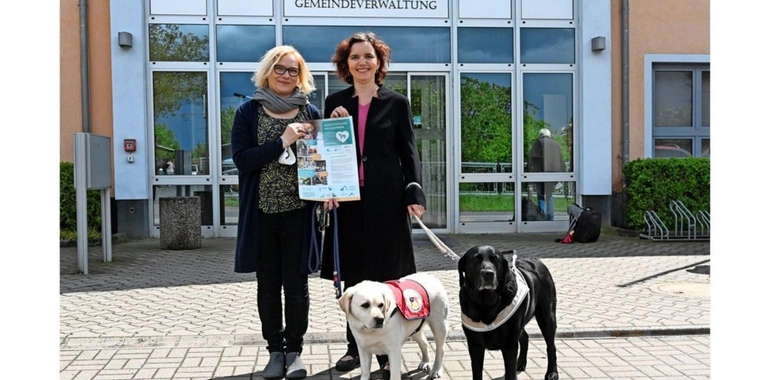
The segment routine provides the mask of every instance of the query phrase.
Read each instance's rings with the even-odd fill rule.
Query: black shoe
[[[359,367],[360,365],[360,360],[358,354],[346,353],[343,357],[338,360],[335,366],[335,370],[342,372],[350,371]]]
[[[269,360],[262,373],[262,377],[265,379],[282,379],[285,374],[285,354],[282,352],[271,352]]]
[[[391,375],[390,373],[389,364],[387,363],[383,366],[382,367],[382,379],[385,380],[390,380]]]

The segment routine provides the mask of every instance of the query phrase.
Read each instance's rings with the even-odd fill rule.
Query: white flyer
[[[322,201],[334,198],[340,201],[351,201],[360,199],[358,171],[353,123],[351,117],[311,120],[303,122],[311,124],[314,128],[311,132],[296,142],[296,150],[300,198],[305,200]]]

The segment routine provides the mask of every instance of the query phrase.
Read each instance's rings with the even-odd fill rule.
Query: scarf
[[[309,103],[307,95],[303,94],[300,89],[297,86],[288,98],[283,98],[277,95],[269,88],[256,88],[253,99],[258,101],[269,110],[276,113],[284,113],[303,105],[305,105]]]

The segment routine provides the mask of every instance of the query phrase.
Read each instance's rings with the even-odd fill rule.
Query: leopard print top
[[[259,209],[268,214],[285,212],[303,208],[307,205],[299,198],[297,169],[297,165],[282,165],[275,159],[264,166],[261,171],[259,187]],[[275,118],[266,113],[262,107],[258,107],[258,117],[259,123],[257,135],[257,140],[259,145],[275,140],[280,137],[288,124],[307,120],[307,106],[300,106],[299,112],[291,119],[281,119]],[[295,153],[295,143],[290,147]]]

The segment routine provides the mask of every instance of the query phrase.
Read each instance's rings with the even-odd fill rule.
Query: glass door
[[[427,197],[427,210],[422,220],[428,228],[446,230],[448,229],[447,181],[449,177],[447,170],[447,133],[448,117],[447,74],[427,73],[409,74],[411,94],[410,98],[416,139],[422,167],[422,185]]]
[[[460,108],[459,137],[459,157],[457,171],[456,206],[458,210],[456,214],[456,232],[469,233],[499,233],[516,231],[515,214],[515,185],[516,171],[513,165],[513,148],[516,138],[513,134],[514,125],[512,116],[513,78],[512,73],[461,73],[459,79]]]
[[[448,227],[448,210],[447,181],[449,177],[447,169],[447,139],[449,119],[447,111],[448,97],[448,73],[403,73],[396,72],[388,74],[383,85],[410,98],[416,140],[422,168],[422,184],[427,200],[427,210],[422,220],[428,228],[435,230],[446,231]],[[419,227],[414,223],[415,229]]]
[[[522,78],[522,105],[521,112],[522,170],[520,174],[521,204],[521,232],[555,231],[567,228],[569,217],[567,213],[568,206],[576,201],[576,179],[574,171],[574,134],[573,117],[574,111],[573,72],[524,72]]]

